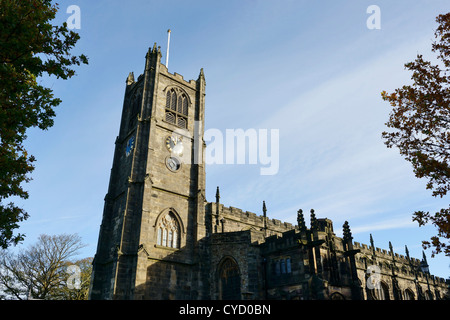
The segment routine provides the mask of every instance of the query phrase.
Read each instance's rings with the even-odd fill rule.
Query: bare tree
[[[16,254],[10,252],[5,250],[0,255],[0,285],[3,289],[4,294],[15,299],[65,299],[64,288],[67,284],[67,280],[69,276],[66,271],[69,259],[77,255],[79,250],[85,246],[77,234],[69,234],[55,235],[51,236],[43,234],[39,236],[38,241],[27,249]]]
[[[89,292],[91,276],[92,272],[92,266],[93,258],[89,257],[77,261],[73,263],[71,262],[67,262],[66,265],[67,266],[66,273],[68,277],[66,284],[61,287],[58,296],[65,300],[87,300]],[[71,269],[73,271],[69,272],[67,271],[72,267],[76,267]]]

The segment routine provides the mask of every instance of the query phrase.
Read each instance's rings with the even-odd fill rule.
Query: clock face
[[[181,163],[179,159],[175,157],[170,157],[166,158],[166,164],[169,169],[174,172],[180,169],[181,165]]]
[[[169,151],[174,154],[180,156],[182,156],[183,150],[182,138],[180,137],[168,136],[165,141],[166,146]]]
[[[126,150],[126,156],[128,157],[131,153],[134,147],[135,141],[135,139],[133,135],[128,141],[127,143]]]

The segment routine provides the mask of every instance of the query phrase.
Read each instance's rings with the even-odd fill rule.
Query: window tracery
[[[175,248],[180,248],[180,228],[176,219],[173,213],[169,212],[160,220],[157,231],[157,244],[164,247]]]
[[[179,92],[177,93],[175,89],[171,89],[167,92],[166,99],[166,103],[165,120],[170,123],[176,125],[181,128],[187,128],[188,104],[188,98],[185,93]]]

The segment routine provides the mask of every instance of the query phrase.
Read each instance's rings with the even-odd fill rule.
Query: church
[[[203,161],[206,145],[203,139],[205,116],[205,76],[202,68],[196,80],[186,80],[178,73],[171,74],[161,60],[161,49],[155,45],[146,53],[144,73],[135,79],[133,72],[127,78],[119,133],[116,140],[108,190],[104,200],[104,209],[94,261],[89,298],[93,300],[165,300],[174,299],[197,300],[268,300],[272,299],[295,300],[437,300],[445,298],[448,286],[445,280],[430,274],[425,254],[421,260],[410,257],[405,246],[405,255],[394,253],[391,244],[387,250],[376,248],[371,236],[369,245],[354,242],[348,222],[343,225],[343,238],[336,237],[332,220],[316,217],[315,211],[297,210],[297,225],[269,218],[263,201],[261,215],[222,205],[220,201],[220,191],[218,186],[214,203],[205,199],[205,166]],[[310,214],[310,227],[305,224],[304,214]]]

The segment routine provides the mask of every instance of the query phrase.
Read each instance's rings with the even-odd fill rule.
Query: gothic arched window
[[[166,99],[166,105],[165,120],[170,123],[182,128],[187,128],[188,104],[188,100],[187,96],[183,93],[179,93],[177,96],[175,89],[171,89],[167,92]]]
[[[413,291],[409,289],[406,289],[404,295],[404,300],[415,300]]]
[[[161,219],[157,228],[157,245],[173,248],[180,248],[180,228],[176,219],[173,213],[170,212]]]
[[[432,293],[428,290],[426,290],[425,293],[425,300],[434,300],[433,297]]]
[[[379,287],[375,289],[372,289],[371,292],[373,300],[390,300],[389,288],[387,284],[383,282],[379,282]]]

